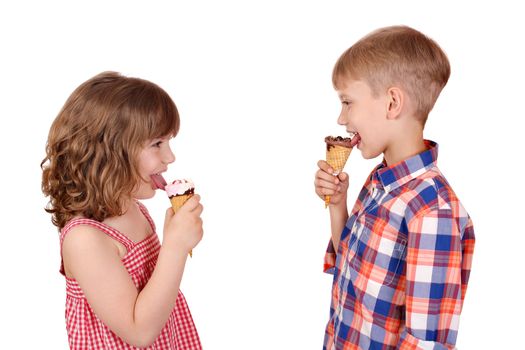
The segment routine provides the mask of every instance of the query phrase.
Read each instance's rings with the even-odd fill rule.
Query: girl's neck
[[[111,217],[104,220],[104,223],[116,229],[125,235],[134,242],[138,242],[148,236],[152,231],[150,224],[138,206],[135,199],[130,199],[123,204],[123,214],[118,216]]]
[[[122,215],[119,216],[124,216],[128,213],[130,212],[130,208],[132,210],[136,205],[136,200],[131,198],[130,198],[122,202]]]

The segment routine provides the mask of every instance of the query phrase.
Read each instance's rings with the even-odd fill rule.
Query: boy
[[[423,138],[423,129],[428,115],[450,75],[450,66],[446,55],[435,42],[416,30],[405,26],[394,26],[380,29],[364,37],[342,54],[334,67],[332,80],[342,104],[342,111],[337,121],[359,140],[356,146],[366,160],[383,154],[383,162],[371,172],[349,216],[347,206],[348,174],[335,174],[326,161],[319,161],[314,190],[320,198],[331,196],[329,207],[332,235],[325,259],[325,270],[334,274],[330,318],[325,332],[324,349],[453,349],[456,341],[460,314],[468,282],[474,245],[474,232],[470,218],[436,164],[438,145]]]

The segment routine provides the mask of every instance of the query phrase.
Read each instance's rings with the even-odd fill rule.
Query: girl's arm
[[[169,318],[176,301],[188,253],[202,238],[202,221],[200,217],[202,210],[199,195],[194,195],[174,215],[171,208],[167,210],[164,228],[164,237],[154,272],[145,287],[139,293],[122,263],[117,247],[110,237],[90,226],[79,226],[72,229],[64,240],[62,250],[64,262],[72,276],[78,282],[95,314],[116,334],[126,342],[137,347],[145,347],[153,343]]]

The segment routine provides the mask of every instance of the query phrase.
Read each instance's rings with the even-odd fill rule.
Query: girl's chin
[[[134,193],[133,194],[133,198],[141,200],[149,199],[154,197],[156,192],[156,190],[150,187],[148,188],[145,187]]]
[[[137,195],[136,194],[135,199],[140,200],[145,200],[153,198],[155,193],[154,193],[150,195]]]

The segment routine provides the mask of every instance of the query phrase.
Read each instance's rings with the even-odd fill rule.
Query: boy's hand
[[[326,195],[331,196],[330,201],[330,205],[338,205],[341,203],[346,203],[347,193],[349,182],[349,178],[348,174],[343,172],[337,175],[338,176],[333,175],[333,170],[327,162],[321,159],[317,164],[319,168],[315,175],[314,185],[316,194],[324,201]]]
[[[182,249],[186,254],[196,246],[202,238],[203,234],[202,221],[201,214],[203,210],[203,206],[200,202],[201,197],[197,194],[195,194],[184,203],[184,205],[174,213],[171,207],[166,210],[166,213],[164,227],[164,241],[173,244],[174,249]]]

